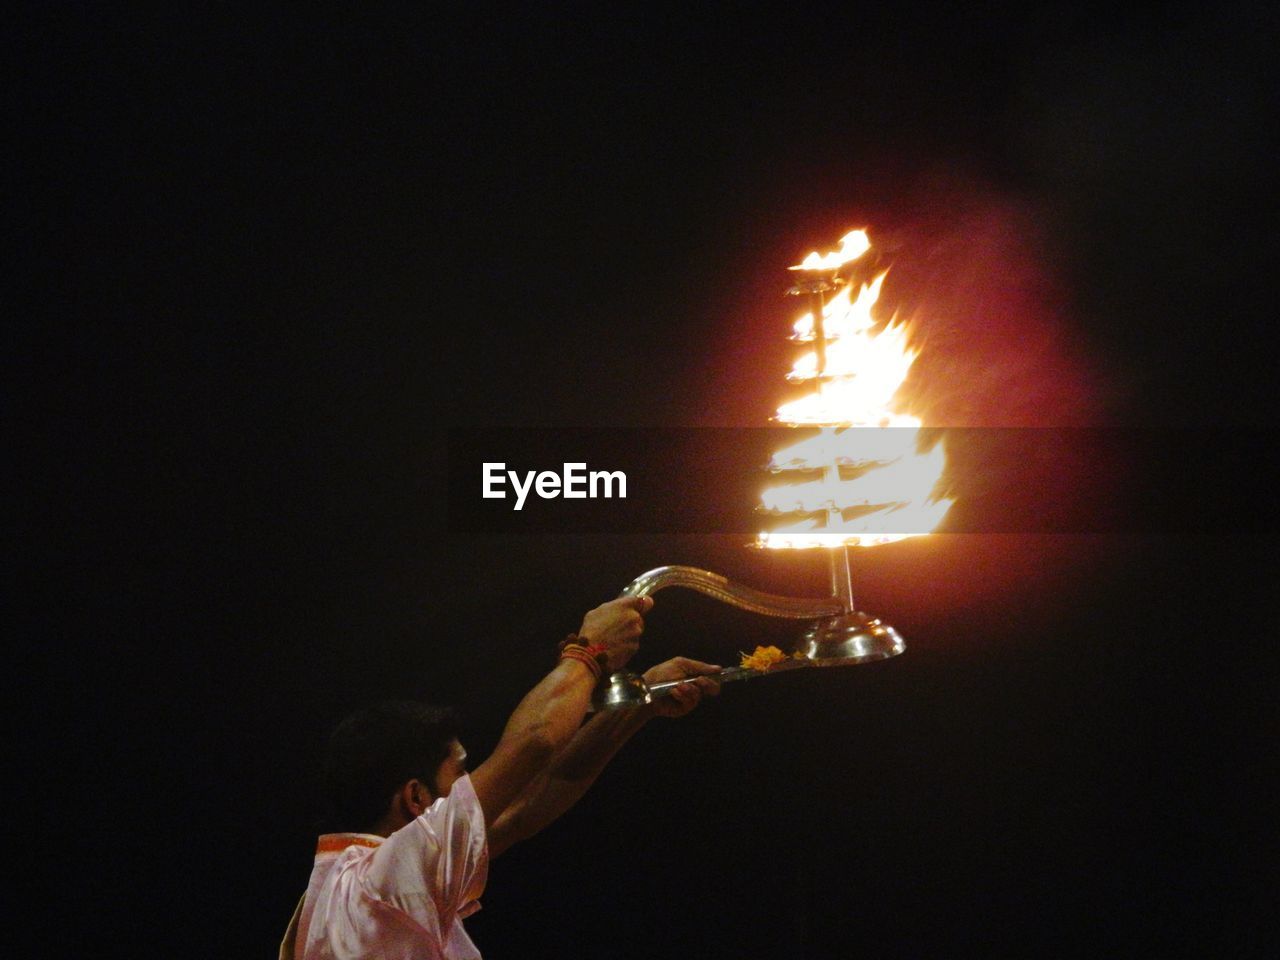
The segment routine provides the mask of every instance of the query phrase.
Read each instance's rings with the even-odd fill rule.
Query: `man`
[[[518,841],[530,837],[565,812],[583,795],[618,749],[653,716],[682,716],[694,708],[704,694],[717,694],[719,685],[707,676],[721,667],[678,657],[644,673],[647,682],[691,678],[652,704],[602,713],[582,725],[594,686],[603,672],[621,669],[634,655],[652,599],[627,597],[608,602],[587,613],[578,634],[563,644],[559,663],[521,701],[507,723],[493,754],[470,775],[451,712],[414,703],[383,703],[350,716],[333,734],[327,768],[329,799],[348,832],[321,835],[309,885],[281,946],[280,957],[301,960],[444,958],[457,960],[480,957],[461,922],[478,908],[490,861]]]

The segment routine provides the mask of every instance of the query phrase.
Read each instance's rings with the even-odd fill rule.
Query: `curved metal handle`
[[[741,609],[768,616],[796,619],[812,619],[835,616],[843,612],[842,601],[833,597],[817,599],[788,597],[765,593],[734,583],[722,576],[709,571],[687,566],[671,565],[653,569],[637,577],[622,592],[622,596],[647,596],[667,587],[676,586],[689,588]]]

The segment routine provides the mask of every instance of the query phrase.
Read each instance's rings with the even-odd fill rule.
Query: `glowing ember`
[[[952,501],[933,495],[946,462],[941,446],[920,450],[920,420],[902,410],[898,392],[918,354],[909,346],[907,328],[894,317],[882,327],[873,316],[886,273],[858,289],[842,281],[835,272],[870,249],[864,230],[847,233],[838,251],[824,255],[812,253],[795,269],[829,272],[829,279],[808,288],[816,300],[822,290],[839,289],[832,299],[796,320],[792,340],[816,345],[798,358],[787,380],[811,386],[811,392],[778,408],[776,420],[787,425],[819,427],[819,432],[775,454],[769,466],[775,473],[801,474],[797,482],[764,490],[762,507],[775,515],[791,514],[791,521],[759,535],[757,546],[776,548],[872,546],[920,535],[938,526]]]

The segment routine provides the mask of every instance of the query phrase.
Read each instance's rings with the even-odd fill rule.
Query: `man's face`
[[[451,743],[449,754],[437,770],[435,778],[435,785],[438,791],[437,796],[443,797],[448,796],[453,785],[458,779],[467,773],[466,762],[467,755],[465,749],[458,740],[454,739]]]

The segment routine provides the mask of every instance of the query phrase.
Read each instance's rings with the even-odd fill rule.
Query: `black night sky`
[[[1178,428],[1180,466],[1114,478],[1118,498],[1215,510],[1222,526],[1170,521],[1130,529],[933,536],[858,554],[859,602],[905,634],[907,654],[884,663],[738,684],[685,720],[650,724],[566,819],[494,863],[483,910],[466,925],[485,956],[786,957],[1017,955],[1261,954],[1275,910],[1276,638],[1270,606],[1275,526],[1265,507],[1275,412],[1275,12],[1238,2],[1096,15],[1074,5],[878,5],[694,8],[364,6],[339,16],[271,8],[50,5],[9,21],[10,310],[6,402],[18,494],[8,570],[17,856],[25,919],[47,955],[271,956],[311,868],[318,749],[349,708],[388,695],[456,703],[474,762],[491,750],[509,710],[549,666],[555,642],[642,571],[670,562],[705,567],[769,592],[815,595],[827,589],[820,559],[746,550],[741,536],[617,531],[472,534],[449,522],[450,430],[529,426],[633,436],[655,427],[764,426],[786,388],[789,263],[864,224],[893,261],[885,291],[926,343],[911,384],[932,422],[956,426]],[[727,664],[757,643],[789,643],[796,630],[674,589],[658,595],[638,665],[682,654]],[[691,504],[722,495],[707,467],[671,456]],[[1249,471],[1224,490],[1223,456]]]

